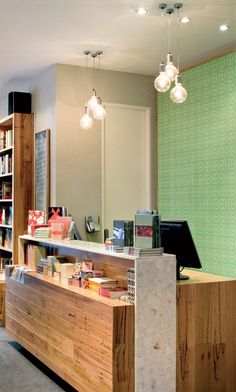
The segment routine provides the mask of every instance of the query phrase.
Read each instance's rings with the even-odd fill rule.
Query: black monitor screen
[[[161,245],[164,249],[164,252],[167,253],[176,255],[177,265],[177,279],[187,279],[188,277],[180,274],[181,267],[201,268],[201,264],[189,227],[187,221],[183,220],[169,221],[161,221],[161,227],[160,225],[161,233]]]

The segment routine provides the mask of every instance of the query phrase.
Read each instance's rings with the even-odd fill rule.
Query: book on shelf
[[[4,206],[0,207],[0,224],[7,225],[12,225],[12,206]]]
[[[8,199],[12,199],[12,182],[8,181],[2,181],[2,189],[1,187],[2,193],[2,199],[6,200]]]
[[[40,265],[41,261],[42,258],[46,258],[47,256],[47,251],[45,247],[39,245],[27,244],[26,248],[25,257],[25,264],[27,265],[34,270],[37,270],[37,267]]]
[[[12,229],[2,228],[0,228],[0,246],[1,246],[8,249],[12,249]]]
[[[124,254],[128,255],[141,257],[144,256],[153,256],[162,255],[163,253],[163,249],[162,247],[156,248],[144,248],[128,247],[124,247]]]
[[[11,154],[7,154],[0,157],[0,175],[4,175],[12,173],[12,156]]]
[[[65,239],[67,236],[69,232],[70,226],[72,221],[72,217],[66,216],[58,216],[56,220],[51,220],[51,238],[58,239]]]
[[[4,229],[5,233],[3,235],[3,247],[10,249],[12,249],[12,230],[10,229]]]
[[[160,234],[160,215],[158,215],[156,211],[148,210],[138,210],[138,213],[135,214],[135,247],[140,248],[159,248],[161,243]]]
[[[92,290],[99,292],[100,289],[103,288],[113,288],[118,287],[118,280],[106,277],[95,277],[93,278],[89,278],[89,288]]]
[[[114,299],[118,299],[123,295],[128,295],[128,290],[127,290],[124,288],[119,287],[111,288],[102,288],[104,287],[100,288],[99,293],[102,296]]]
[[[35,231],[31,234],[36,238],[50,238],[51,234],[51,228],[45,225],[40,226],[40,225],[38,226],[32,226],[32,227],[34,230]]]
[[[32,226],[34,226],[41,225],[45,223],[45,212],[42,210],[29,210],[28,213],[28,234],[31,235],[32,235]]]
[[[11,129],[9,130],[7,130],[6,133],[5,137],[6,139],[6,148],[9,148],[13,146],[13,130]]]
[[[6,148],[9,148],[13,146],[13,130],[11,129],[6,131],[1,130],[0,133],[0,150],[2,150]]]
[[[116,246],[133,246],[134,225],[134,222],[131,220],[114,220],[113,223],[113,244]]]

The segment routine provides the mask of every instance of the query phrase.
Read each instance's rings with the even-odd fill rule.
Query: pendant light
[[[163,38],[161,43],[162,45],[162,62],[160,63],[159,70],[159,74],[154,81],[154,86],[156,90],[160,92],[164,92],[168,91],[171,85],[171,81],[169,77],[167,75],[165,71],[164,55],[163,40]],[[160,11],[161,9],[161,21],[162,37],[164,37],[163,30],[163,24],[164,26],[163,19],[163,15],[164,17],[163,10],[168,6],[164,3],[162,3],[159,6]]]
[[[91,129],[93,124],[93,120],[92,119],[89,115],[88,107],[86,103],[85,105],[84,109],[84,113],[81,119],[80,120],[80,127],[85,130]],[[90,53],[90,51],[84,51],[84,53],[86,57],[86,79],[87,81],[87,76],[88,60],[88,56]],[[85,100],[86,102],[86,99]]]
[[[167,61],[165,69],[165,71],[167,75],[171,81],[174,81],[176,76],[178,73],[178,71],[176,67],[174,66],[173,61],[173,56],[171,52],[171,14],[173,14],[174,10],[173,8],[168,8],[167,11],[166,11],[169,16],[168,43],[168,48]]]
[[[98,104],[97,104],[93,113],[94,118],[98,120],[103,120],[105,118],[106,114],[106,112],[102,104],[102,101],[100,97],[98,97]]]
[[[176,9],[177,7],[178,15],[178,73],[175,78],[175,85],[172,89],[170,93],[170,97],[173,102],[179,104],[179,103],[183,103],[187,98],[187,93],[186,89],[182,86],[181,79],[181,75],[179,74],[180,64],[180,18],[179,11],[181,7],[182,9],[182,4],[180,3],[176,3],[175,6]]]
[[[88,107],[86,105],[84,109],[84,114],[80,120],[80,125],[82,129],[87,130],[92,128],[93,122],[92,118],[89,115],[88,111]]]
[[[176,103],[182,103],[186,100],[187,96],[187,92],[185,88],[182,86],[181,79],[181,75],[179,74],[178,73],[175,79],[175,87],[173,87],[170,93],[170,96],[173,102]]]
[[[171,52],[170,51],[167,55],[167,63],[165,69],[166,74],[172,82],[173,81],[174,81],[176,76],[178,73],[178,69],[174,66],[173,61],[173,56]]]
[[[157,91],[161,92],[165,92],[168,91],[171,85],[171,81],[167,75],[165,71],[165,65],[163,61],[160,65],[159,70],[159,74],[155,80],[154,83],[154,85]]]

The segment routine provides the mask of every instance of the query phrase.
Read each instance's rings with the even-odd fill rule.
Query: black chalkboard
[[[35,209],[38,210],[48,211],[50,194],[49,192],[50,186],[49,180],[50,168],[50,133],[49,128],[45,130],[41,131],[35,133]]]

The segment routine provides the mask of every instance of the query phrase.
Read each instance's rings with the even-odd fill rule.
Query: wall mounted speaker
[[[13,113],[31,113],[31,93],[14,91],[15,92],[10,92],[8,95],[8,115],[12,114]]]

